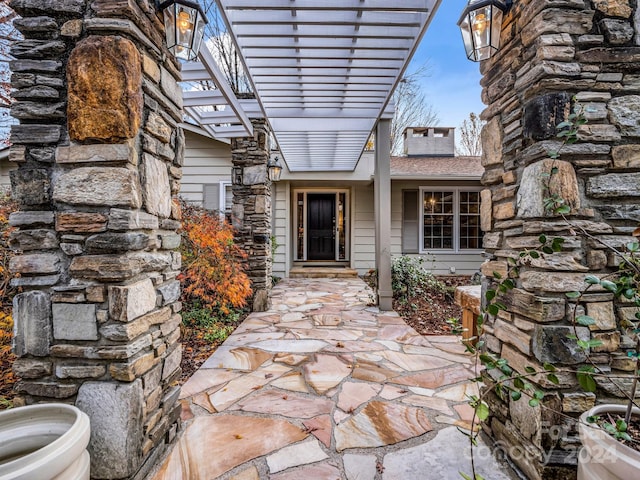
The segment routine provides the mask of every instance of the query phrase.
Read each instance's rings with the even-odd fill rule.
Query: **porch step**
[[[358,276],[357,270],[343,267],[293,267],[289,273],[289,278],[354,278]]]

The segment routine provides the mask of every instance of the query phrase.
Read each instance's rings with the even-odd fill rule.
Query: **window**
[[[233,200],[232,186],[231,182],[225,181],[220,181],[222,182],[211,184],[207,184],[203,186],[203,205],[205,209],[219,211],[221,215],[224,215],[227,220],[231,221],[231,212]]]
[[[445,189],[422,187],[419,191],[407,190],[403,192],[403,253],[422,253],[432,251],[446,251],[457,252],[482,249],[482,233],[480,227],[480,191],[453,188]]]

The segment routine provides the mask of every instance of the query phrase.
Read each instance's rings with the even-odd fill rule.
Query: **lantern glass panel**
[[[459,24],[463,38],[463,42],[465,49],[467,57],[468,58],[475,61],[475,45],[474,45],[470,27],[469,25],[468,16],[465,16],[463,20]]]
[[[175,12],[173,8],[170,7],[165,9],[163,13],[164,17],[165,30],[166,34],[167,45],[170,49],[175,46],[176,42]]]
[[[200,49],[203,40],[205,24],[207,23],[204,17],[198,11],[197,16],[196,27],[194,33],[194,37],[192,47],[192,51],[195,52],[194,57],[196,56]]]
[[[492,9],[491,5],[486,7],[469,12],[469,20],[474,40],[476,61],[483,60],[491,56],[491,35]]]
[[[492,45],[493,50],[494,48],[494,54],[500,47],[502,26],[503,21],[504,13],[500,8],[493,7],[492,33],[491,37]]]

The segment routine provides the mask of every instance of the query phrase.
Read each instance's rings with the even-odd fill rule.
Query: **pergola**
[[[229,32],[238,48],[256,95],[256,100],[238,100],[226,82],[213,57],[204,44],[199,57],[201,61],[183,64],[183,78],[185,82],[213,80],[218,90],[184,91],[185,112],[213,138],[224,139],[252,134],[250,117],[267,118],[289,171],[353,171],[378,119],[389,119],[394,115],[390,99],[441,0],[216,0]]]

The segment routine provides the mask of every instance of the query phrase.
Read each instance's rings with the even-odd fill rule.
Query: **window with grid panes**
[[[419,190],[403,190],[403,253],[425,253],[431,251],[447,251],[455,253],[482,249],[482,232],[480,228],[480,192],[476,190],[469,190],[462,188],[439,189],[435,188],[424,187]],[[416,217],[418,221],[418,228],[416,228]],[[419,245],[419,249],[415,249],[414,245]]]

